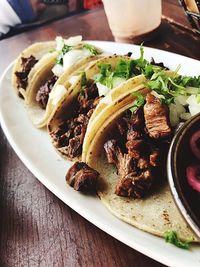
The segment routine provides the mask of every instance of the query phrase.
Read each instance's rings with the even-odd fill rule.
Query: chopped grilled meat
[[[127,130],[127,121],[122,118],[118,123],[117,121],[117,128],[120,135],[124,136],[126,134]]]
[[[78,191],[96,191],[97,180],[99,175],[99,173],[95,170],[88,166],[86,163],[82,162],[76,162],[68,171],[66,175],[66,180],[68,184]]]
[[[130,115],[130,118],[126,119],[127,121],[128,130],[127,133],[127,140],[131,141],[137,139],[141,139],[143,137],[144,121],[143,109],[139,108],[141,109],[139,109]]]
[[[79,113],[84,113],[84,114],[88,112],[92,109],[95,108],[98,103],[100,99],[98,94],[98,90],[96,85],[93,81],[89,80],[84,88],[81,92],[78,97],[79,107]]]
[[[51,132],[51,135],[54,141],[55,146],[64,154],[69,157],[72,158],[80,156],[82,152],[82,146],[86,131],[89,120],[94,110],[100,99],[98,96],[98,91],[96,85],[90,81],[87,84],[84,89],[84,93],[81,92],[78,96],[72,108],[73,108],[71,118],[63,122],[59,125],[57,130]]]
[[[113,164],[116,166],[119,179],[116,188],[115,193],[120,196],[140,198],[146,195],[154,180],[157,177],[159,168],[164,163],[163,156],[161,157],[160,149],[165,149],[168,147],[165,138],[158,141],[150,137],[146,131],[145,128],[144,114],[141,108],[133,114],[129,112],[124,114],[117,124],[118,136],[114,132],[115,139],[108,140],[104,145],[105,150],[108,162]],[[157,110],[157,108],[162,109],[155,100]],[[158,115],[163,115],[163,111],[157,114]]]
[[[137,167],[142,170],[144,170],[150,168],[150,162],[148,158],[149,157],[140,157],[138,160]]]
[[[15,74],[17,78],[17,88],[21,88],[26,89],[27,85],[28,77],[28,75],[33,67],[38,61],[35,57],[31,55],[27,58],[22,57],[21,59],[21,63],[22,69],[21,71],[16,71]]]
[[[49,94],[51,91],[58,78],[57,76],[53,75],[45,82],[45,84],[40,87],[36,95],[36,100],[41,108],[44,109],[46,109],[47,103],[49,98]]]
[[[154,167],[159,166],[159,157],[160,153],[158,149],[155,149],[151,152],[150,157],[150,165]]]
[[[170,126],[169,119],[169,114],[167,106],[161,104],[160,100],[151,94],[149,92],[146,97],[146,103],[144,106],[144,112],[145,122],[148,133],[151,138],[155,138],[156,139],[169,137],[172,133],[172,130]]]
[[[169,68],[165,66],[162,62],[155,62],[154,58],[151,58],[151,60],[150,64],[157,66],[158,66],[167,70],[169,70]]]
[[[124,196],[135,197],[139,198],[146,194],[153,181],[153,177],[151,173],[150,165],[148,160],[141,162],[141,157],[137,162],[137,159],[132,157],[128,154],[122,154],[121,150],[117,144],[117,141],[113,139],[107,141],[104,145],[104,149],[105,149],[108,162],[114,164],[117,168],[119,179],[116,188],[115,193],[120,196]]]
[[[127,52],[129,53],[125,54],[125,56],[130,57],[132,56],[132,52]]]
[[[132,166],[134,166],[133,162],[134,160],[129,155],[125,154],[124,154],[123,158],[120,163],[120,169],[118,170],[119,176],[120,177],[116,187],[115,193],[119,196],[140,198],[144,196],[149,189],[151,185],[153,180],[153,176],[150,169],[148,169],[138,173],[138,171]]]
[[[144,150],[144,145],[145,147],[144,140],[138,139],[135,140],[131,140],[126,143],[126,148],[128,149],[128,153],[131,157],[135,159],[139,159],[141,155],[141,154]]]
[[[104,145],[104,147],[106,154],[108,162],[109,163],[111,163],[117,166],[118,167],[120,161],[123,156],[121,151],[118,145],[117,146],[117,141],[114,139],[110,139],[112,140],[108,140]]]

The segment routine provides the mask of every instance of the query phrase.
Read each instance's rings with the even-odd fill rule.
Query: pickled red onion
[[[199,130],[193,134],[190,140],[190,146],[193,153],[196,157],[196,158],[200,160],[200,147],[198,147],[198,142],[197,144],[198,140],[200,144],[200,130]]]
[[[195,190],[199,192],[200,192],[200,165],[194,164],[189,166],[188,166],[186,170],[187,180],[190,186]]]

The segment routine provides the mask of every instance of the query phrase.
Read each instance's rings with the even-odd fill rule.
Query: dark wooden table
[[[0,131],[0,266],[6,267],[17,266],[109,266],[155,266],[164,266],[123,244],[105,233],[87,221],[63,203],[42,185],[29,171],[19,159],[7,141],[2,131]],[[84,13],[58,21],[40,28],[13,37],[0,42],[0,72],[1,74],[8,64],[17,56],[19,52],[30,44],[35,41],[52,39],[57,35],[69,36],[79,34],[83,35],[84,39],[109,40],[113,40],[103,9],[100,9]],[[190,26],[187,21],[182,10],[176,1],[169,0],[163,2],[163,12],[164,16],[159,36],[151,42],[144,43],[145,45],[171,51],[188,56],[193,58],[200,59],[200,37],[196,36],[189,30]],[[12,106],[9,111],[12,112]]]

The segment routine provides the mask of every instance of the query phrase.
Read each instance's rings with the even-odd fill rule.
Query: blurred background
[[[102,0],[22,0],[1,0],[0,11],[0,39],[3,39],[19,33],[47,23],[55,20],[81,12],[96,8],[102,5]]]
[[[101,7],[103,5],[101,0],[22,0],[1,0],[0,11],[0,40],[4,39],[17,34],[31,29],[61,18],[74,15],[74,14]],[[182,6],[182,9],[185,13],[188,20],[188,24],[190,28],[194,30],[195,32],[200,33],[200,0],[167,0],[174,5]],[[171,11],[170,17],[176,17],[176,12]],[[162,0],[162,4],[164,4],[166,0]]]

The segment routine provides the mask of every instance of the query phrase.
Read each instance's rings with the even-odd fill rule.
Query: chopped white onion
[[[61,98],[65,95],[66,91],[66,88],[62,85],[58,85],[50,92],[49,96],[49,100],[51,100],[53,105],[57,105]]]
[[[191,114],[188,112],[184,112],[186,113],[180,114],[180,117],[181,119],[186,121],[191,118]]]
[[[96,85],[98,89],[98,92],[99,96],[106,96],[110,90],[108,87],[98,82],[97,81]]]
[[[80,44],[82,40],[82,36],[80,35],[76,35],[78,36],[74,36],[64,40],[64,43],[69,46],[75,46],[79,44],[79,42]]]
[[[175,98],[175,103],[178,103],[184,106],[187,105],[187,101],[186,103],[188,96],[184,95],[180,95],[176,97]]]
[[[56,40],[56,49],[57,51],[61,51],[64,45],[64,40],[61,36],[57,36],[55,40]]]
[[[53,68],[52,67],[52,71],[54,74],[55,75],[59,77],[63,74],[64,70],[62,65],[58,64],[55,64]]]
[[[188,97],[186,101],[188,103],[186,104],[192,105],[196,105],[197,104],[197,100],[195,95],[192,95]]]
[[[64,55],[63,60],[63,66],[64,70],[66,70],[72,66],[73,64],[79,60],[88,56],[88,51],[87,54],[84,50],[74,49],[70,51]],[[90,55],[91,55],[90,51],[89,54]]]
[[[71,85],[75,83],[79,77],[80,76],[75,75],[74,76],[70,76],[69,81],[69,82]]]
[[[179,124],[180,120],[181,113],[182,114],[186,113],[186,112],[185,108],[181,105],[182,104],[176,103],[177,104],[171,103],[169,106],[169,112],[170,122],[172,126],[177,126]]]
[[[108,94],[107,92],[107,95],[100,100],[100,103],[111,104],[112,103],[112,99],[111,90]]]
[[[186,90],[187,93],[190,94],[198,94],[199,92],[199,88],[193,87],[187,87]]]
[[[156,91],[152,90],[151,93],[153,95],[157,98],[161,99],[165,99],[165,97],[164,96],[157,93]]]
[[[124,78],[118,77],[114,77],[113,80],[113,88],[115,88],[122,84],[122,83],[126,81],[126,79]]]
[[[200,104],[198,105],[189,105],[188,107],[191,115],[193,116],[199,113],[200,113]]]
[[[188,107],[191,114],[193,116],[199,113],[200,111],[200,103],[198,103],[197,98],[197,96],[193,95],[189,96],[186,102],[190,105]]]

